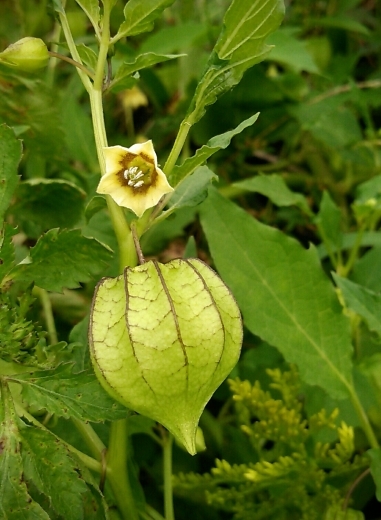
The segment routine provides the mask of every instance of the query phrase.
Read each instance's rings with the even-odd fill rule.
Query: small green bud
[[[0,53],[0,62],[7,66],[8,66],[29,72],[37,71],[39,69],[43,68],[47,65],[49,58],[48,50],[45,44],[41,39],[32,37],[26,37],[8,46],[4,51]]]
[[[233,297],[220,278],[208,266],[198,259],[174,260],[165,265],[152,261],[134,268],[126,268],[123,275],[116,278],[104,278],[97,286],[94,297],[89,330],[89,344],[94,370],[105,389],[126,406],[163,424],[192,455],[197,451],[197,425],[203,409],[217,388],[229,374],[238,360],[242,339],[242,324],[239,310]]]

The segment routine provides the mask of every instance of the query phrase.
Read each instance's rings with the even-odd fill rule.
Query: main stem
[[[120,512],[124,520],[138,520],[138,514],[136,509],[127,471],[128,449],[128,436],[127,419],[111,422],[109,446],[107,457],[107,480],[111,486]],[[102,97],[103,82],[108,50],[110,42],[110,3],[105,0],[101,36],[98,60],[95,75],[94,83],[89,91],[94,133],[98,158],[102,175],[105,175],[106,168],[103,150],[107,145],[107,139],[104,121]],[[107,200],[109,212],[118,243],[119,249],[121,271],[127,266],[136,266],[136,253],[131,232],[124,215],[123,209],[114,202],[108,195]]]

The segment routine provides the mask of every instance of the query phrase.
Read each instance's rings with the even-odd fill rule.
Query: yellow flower
[[[101,179],[97,189],[97,193],[110,195],[118,205],[131,209],[138,217],[142,216],[145,210],[156,205],[163,195],[170,193],[174,190],[169,184],[163,171],[158,167],[156,154],[153,147],[151,139],[144,143],[135,144],[129,148],[125,148],[121,146],[116,146],[104,148],[104,152],[106,164],[106,173]]]

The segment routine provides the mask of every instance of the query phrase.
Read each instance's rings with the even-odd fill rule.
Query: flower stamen
[[[126,180],[128,180],[127,184],[132,187],[137,188],[141,187],[144,183],[144,179],[140,179],[144,176],[144,173],[136,166],[128,168],[124,171],[123,175]]]

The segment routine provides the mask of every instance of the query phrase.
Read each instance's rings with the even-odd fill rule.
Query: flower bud
[[[32,72],[45,67],[48,63],[49,55],[48,50],[45,44],[41,39],[32,37],[26,37],[12,44],[0,53],[0,62],[7,66],[13,67],[23,71]]]
[[[242,324],[239,310],[233,297],[220,278],[208,266],[198,259],[177,260],[164,265],[152,260],[134,268],[126,268],[122,276],[102,279],[95,290],[89,329],[89,342],[92,361],[96,373],[104,388],[115,398],[131,409],[163,424],[192,455],[196,452],[196,434],[198,422],[204,407],[218,387],[230,373],[238,360],[242,338]]]

